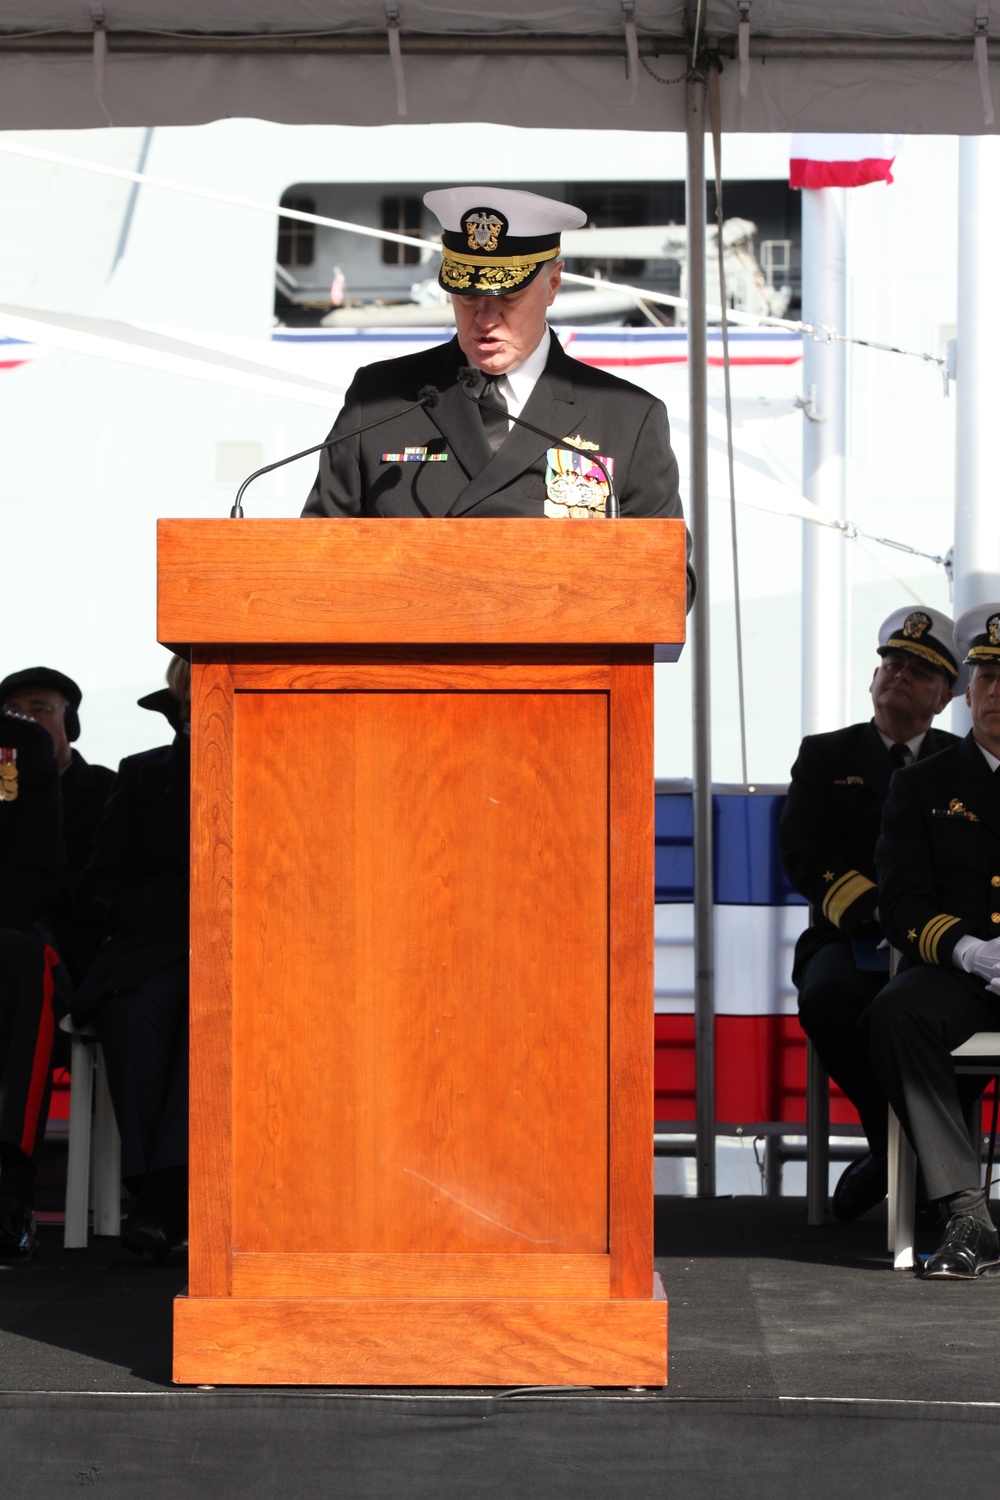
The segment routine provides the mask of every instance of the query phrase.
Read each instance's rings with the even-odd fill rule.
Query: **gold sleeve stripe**
[[[875,888],[874,883],[856,871],[849,871],[836,882],[825,895],[822,907],[823,915],[836,926],[840,926],[841,919],[848,908],[865,893]]]
[[[918,946],[919,955],[922,961],[933,964],[938,963],[938,945],[941,937],[949,928],[959,922],[960,918],[947,914],[940,914],[925,925],[920,934]]]

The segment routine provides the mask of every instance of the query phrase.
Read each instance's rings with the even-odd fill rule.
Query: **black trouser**
[[[122,1176],[131,1186],[156,1169],[186,1165],[188,1160],[188,963],[186,958],[168,963],[130,989],[105,996],[89,1018],[99,1036],[104,1053],[110,1092],[122,1143]]]
[[[799,976],[799,1018],[803,1029],[809,1037],[826,1071],[856,1108],[873,1155],[882,1160],[887,1156],[887,1098],[872,1066],[867,1038],[858,1022],[888,979],[887,972],[858,970],[850,944],[837,939],[826,944],[813,955]]]
[[[979,1030],[1000,1030],[1000,996],[988,994],[983,980],[954,968],[920,966],[901,971],[881,992],[867,1015],[873,1067],[917,1155],[930,1199],[937,1199],[981,1188],[980,1129],[969,1135],[968,1116],[988,1080],[980,1075],[956,1075],[951,1050]]]
[[[39,937],[11,929],[0,929],[0,1146],[12,1147],[30,1159],[44,1133],[51,1086],[51,1059],[55,1026],[52,1002],[54,954]]]

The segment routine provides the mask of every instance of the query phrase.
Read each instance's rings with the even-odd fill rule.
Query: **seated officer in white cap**
[[[1000,1031],[1000,603],[989,603],[963,613],[956,626],[956,641],[970,670],[966,697],[973,723],[968,736],[929,760],[899,772],[890,789],[876,852],[880,909],[886,934],[902,956],[898,973],[874,1001],[868,1016],[874,1069],[917,1155],[929,1197],[940,1201],[948,1219],[943,1242],[923,1267],[924,1278],[971,1278],[1000,1260],[997,1232],[992,1223],[981,1182],[979,1098],[985,1079],[955,1073],[951,1051],[977,1031]]]
[[[810,901],[812,921],[796,945],[793,980],[798,990],[800,1021],[824,1067],[858,1111],[870,1150],[846,1168],[835,1189],[832,1208],[839,1220],[852,1221],[881,1201],[887,1192],[887,1100],[873,1070],[859,1020],[888,978],[888,949],[882,943],[875,873],[875,847],[890,779],[899,766],[928,758],[956,741],[956,736],[930,726],[950,700],[959,674],[951,620],[932,609],[901,608],[889,616],[880,628],[878,651],[881,661],[870,684],[873,720],[803,739],[794,767],[779,830],[781,857],[791,884]]]
[[[622,517],[681,517],[677,464],[670,445],[666,407],[643,389],[568,357],[547,327],[546,316],[561,283],[560,233],[584,225],[586,215],[572,206],[523,191],[475,186],[431,191],[424,199],[443,224],[440,285],[451,294],[458,332],[449,344],[361,368],[352,382],[331,438],[377,420],[374,429],[324,450],[304,516],[543,517],[604,518],[608,487],[599,467],[560,445],[563,440],[597,456],[612,474]],[[430,404],[402,414],[431,387]],[[499,411],[489,414],[471,398],[481,395]],[[537,434],[511,420],[522,416],[547,435]]]

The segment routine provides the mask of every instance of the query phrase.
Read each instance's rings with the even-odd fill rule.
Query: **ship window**
[[[381,208],[381,226],[384,230],[395,233],[419,236],[422,226],[420,197],[390,196],[382,199]],[[381,244],[383,265],[419,265],[421,252],[418,246],[403,245],[384,240]]]
[[[316,225],[282,216],[279,217],[277,258],[279,265],[290,267],[308,266],[314,262],[315,254]],[[292,194],[284,194],[280,201],[280,207],[306,213],[316,214],[316,203],[310,198]]]

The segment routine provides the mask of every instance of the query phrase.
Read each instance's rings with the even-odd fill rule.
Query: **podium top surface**
[[[357,519],[241,520],[159,520],[157,639],[170,645],[311,644],[623,644],[680,643],[685,639],[685,529],[683,521],[636,519],[600,523],[533,519]]]

